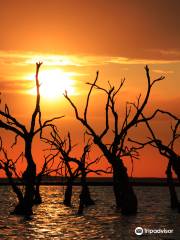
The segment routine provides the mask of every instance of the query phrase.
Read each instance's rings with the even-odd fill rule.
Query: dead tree
[[[33,214],[32,209],[34,202],[35,191],[36,171],[36,164],[34,161],[32,153],[32,146],[33,140],[36,134],[40,133],[41,135],[43,129],[47,127],[52,127],[52,122],[55,118],[48,120],[42,123],[41,119],[40,100],[40,86],[38,78],[39,69],[42,64],[41,62],[36,63],[36,74],[35,78],[36,82],[36,102],[34,110],[31,117],[30,124],[30,129],[27,129],[27,127],[14,117],[10,112],[9,107],[5,104],[4,110],[0,110],[0,127],[15,134],[15,141],[14,146],[16,143],[19,136],[24,142],[25,146],[24,151],[24,155],[27,163],[27,167],[22,176],[24,187],[25,185],[25,192],[23,196],[22,201],[15,207],[14,212],[16,214],[29,215]]]
[[[79,169],[81,173],[81,188],[82,186],[81,192],[79,196],[79,203],[78,214],[83,214],[84,207],[87,207],[91,205],[94,205],[95,203],[93,199],[91,197],[89,189],[87,182],[87,176],[89,172],[96,172],[91,169],[88,168],[99,160],[98,158],[91,162],[87,163],[87,157],[89,153],[90,149],[90,145],[88,144],[86,144],[83,151],[81,158],[80,157]],[[99,171],[97,169],[97,173],[101,172]]]
[[[36,179],[35,189],[34,204],[38,204],[42,203],[42,199],[40,193],[40,187],[42,180],[42,179],[44,176],[48,176],[53,173],[59,174],[58,173],[60,169],[59,164],[58,166],[54,166],[55,159],[56,155],[48,154],[50,155],[44,156],[44,162],[40,172],[37,174]]]
[[[22,204],[21,203],[23,200],[23,194],[21,190],[17,184],[13,177],[14,175],[22,184],[22,180],[18,175],[16,166],[18,161],[21,157],[23,157],[22,153],[20,154],[18,158],[14,161],[8,157],[7,151],[4,148],[2,143],[2,139],[0,137],[0,151],[1,155],[0,160],[0,170],[2,170],[4,171],[9,182],[12,188],[12,189],[16,195],[18,200],[18,204]]]
[[[64,174],[67,181],[65,190],[63,203],[67,206],[69,207],[71,206],[71,202],[73,190],[73,185],[75,180],[78,176],[79,172],[79,168],[77,167],[72,168],[71,163],[74,162],[72,157],[70,157],[70,152],[71,154],[72,148],[70,134],[68,134],[68,138],[62,139],[59,134],[57,129],[55,130],[54,128],[54,130],[51,134],[51,138],[43,138],[44,142],[48,143],[49,146],[50,144],[50,150],[51,152],[55,152],[55,155],[58,156],[59,160],[59,164],[61,167],[61,175],[63,175]],[[64,172],[63,170],[64,168]]]
[[[135,126],[145,120],[141,118],[141,114],[146,106],[149,98],[152,87],[157,81],[164,79],[164,77],[161,77],[151,82],[148,65],[145,68],[147,80],[147,91],[143,100],[140,105],[140,96],[138,99],[138,107],[135,113],[131,113],[131,106],[126,105],[126,112],[123,123],[120,123],[119,119],[119,114],[116,107],[116,98],[124,83],[125,79],[122,80],[120,84],[118,89],[117,89],[109,83],[109,90],[97,85],[98,77],[98,71],[95,80],[92,84],[88,83],[90,85],[90,89],[86,99],[86,103],[83,116],[81,116],[77,107],[69,97],[66,91],[64,95],[74,110],[76,119],[80,121],[83,126],[87,128],[87,134],[91,135],[95,143],[100,149],[107,160],[112,167],[113,171],[113,184],[116,203],[117,208],[121,208],[122,214],[128,215],[131,214],[135,214],[137,211],[137,200],[136,196],[134,192],[128,176],[127,169],[124,164],[122,160],[123,156],[129,156],[133,157],[132,148],[127,151],[127,147],[125,144],[128,132]],[[105,126],[100,133],[92,126],[88,120],[87,116],[90,98],[92,92],[94,88],[104,93],[106,97],[105,116]],[[105,138],[108,134],[111,129],[109,125],[110,119],[110,114],[112,115],[114,122],[113,132],[113,136],[112,140],[110,144],[106,142]]]
[[[154,147],[157,148],[160,154],[168,159],[168,162],[166,170],[167,181],[169,188],[171,207],[172,208],[178,208],[180,211],[180,204],[178,201],[178,199],[172,175],[172,169],[175,173],[180,183],[180,157],[176,151],[174,146],[176,141],[177,141],[180,136],[179,130],[180,120],[179,118],[169,112],[158,109],[153,113],[153,115],[152,116],[147,118],[142,114],[143,119],[144,117],[145,123],[151,135],[150,140],[144,143],[140,143],[140,142],[129,139],[132,142],[136,143],[140,145],[139,149],[145,147],[145,145],[149,145],[149,144]],[[171,127],[171,131],[172,131],[169,143],[163,143],[162,139],[158,138],[156,133],[149,122],[151,120],[157,115],[157,113],[165,114],[166,115],[172,119],[175,123],[174,128],[172,125]]]
[[[79,200],[79,205],[78,214],[83,214],[84,205],[86,207],[94,204],[94,202],[91,197],[87,181],[87,175],[90,173],[100,174],[102,173],[106,173],[108,172],[102,169],[93,169],[92,166],[97,163],[101,159],[99,158],[94,159],[96,160],[91,161],[87,161],[90,150],[91,144],[88,142],[85,146],[82,153],[81,157],[78,158],[73,156],[73,150],[74,146],[72,146],[70,133],[69,132],[67,138],[63,139],[59,136],[58,131],[53,131],[51,134],[51,139],[44,139],[47,143],[51,145],[51,151],[55,150],[55,151],[59,152],[60,156],[59,156],[61,161],[62,161],[66,168],[66,174],[68,177],[67,184],[65,192],[64,199],[63,203],[67,206],[71,206],[71,202],[73,186],[74,183],[77,178],[80,177],[81,188],[81,192],[79,196],[80,202]]]
[[[170,159],[168,162],[168,163],[166,171],[167,181],[168,187],[169,185],[170,201],[171,207],[172,209],[179,208],[179,204],[178,197],[176,192],[174,183],[172,175],[172,163]]]
[[[168,112],[162,112],[166,114],[167,114],[175,119],[176,123],[174,129],[172,126],[172,135],[168,145],[164,143],[156,137],[155,132],[150,125],[148,121],[146,121],[146,124],[149,130],[154,141],[155,146],[158,148],[160,154],[164,156],[168,159],[168,163],[166,171],[167,178],[167,182],[169,187],[170,196],[171,208],[178,208],[180,211],[180,204],[178,201],[177,193],[176,193],[174,184],[172,176],[172,170],[170,169],[174,169],[173,170],[177,176],[180,183],[180,157],[176,152],[174,147],[175,143],[175,142],[180,136],[179,132],[178,134],[178,130],[180,123],[180,119],[179,119]]]

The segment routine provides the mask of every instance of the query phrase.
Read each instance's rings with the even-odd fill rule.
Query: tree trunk
[[[81,192],[79,196],[79,201],[80,199],[79,203],[78,214],[81,215],[83,214],[84,206],[89,207],[87,206],[93,205],[95,204],[93,200],[90,195],[89,186],[88,188],[87,182],[86,184],[82,186],[82,188]]]
[[[23,214],[21,213],[19,208],[24,204],[24,199],[22,191],[20,189],[14,181],[12,177],[12,173],[9,171],[9,167],[7,166],[5,169],[6,175],[13,190],[17,197],[18,201],[18,203],[15,208],[11,213],[12,214]]]
[[[179,184],[180,182],[180,157],[176,155],[175,155],[171,157],[169,161],[171,161],[172,167],[174,171],[178,178]]]
[[[85,186],[83,186],[84,190],[83,189],[84,193],[84,202],[85,206],[88,206],[96,204],[95,203],[93,199],[92,200],[91,196],[88,185],[87,186],[87,182]]]
[[[26,215],[32,215],[33,213],[32,206],[33,208],[34,202],[35,192],[35,188],[36,170],[36,165],[33,160],[31,150],[31,143],[32,145],[31,139],[26,139],[25,144],[25,155],[27,162],[27,167],[24,173],[23,174],[23,179],[25,187],[25,191],[24,195],[23,202],[19,203],[15,208],[14,212],[15,214]]]
[[[24,204],[24,214],[27,215],[32,215],[33,213],[32,208],[34,204],[35,191],[35,187],[36,170],[36,166],[37,165],[33,164],[29,166],[28,166],[26,170],[23,175],[23,179],[25,184]]]
[[[34,177],[31,177],[32,170],[33,168],[29,169],[28,166],[26,170],[23,174],[23,178],[25,186],[25,191],[24,195],[23,200],[18,203],[15,208],[13,212],[14,214],[21,215],[26,215],[28,216],[33,214],[32,208],[34,203],[34,186],[33,181]]]
[[[72,191],[73,179],[72,181],[71,176],[68,180],[65,192],[64,199],[63,203],[67,206],[69,206],[70,208],[71,205]]]
[[[97,144],[110,164],[111,164],[113,171],[113,187],[115,198],[117,208],[121,209],[122,214],[127,215],[135,214],[137,213],[138,205],[137,198],[133,190],[132,185],[129,181],[129,176],[128,178],[127,170],[123,163],[123,161],[114,154],[109,151],[106,147],[99,139],[100,138],[94,138],[94,143]]]
[[[127,175],[127,170],[123,163],[121,159],[119,159],[115,158],[112,162],[113,174],[113,187],[115,196],[116,204],[117,208],[121,209],[122,214],[126,215],[135,214],[137,213],[137,198],[133,190],[132,185],[129,180],[128,173]]]
[[[82,189],[80,194],[79,197],[79,201],[80,199],[79,203],[78,214],[81,215],[83,214],[84,206],[88,206],[93,205],[95,204],[90,195],[89,187],[88,187],[86,178],[86,174],[84,164],[82,166],[81,172],[82,170],[81,183]]]
[[[78,214],[81,215],[83,214],[84,208],[84,189],[82,186],[82,190],[79,196],[79,203]]]
[[[40,183],[37,179],[38,182],[36,182],[35,192],[34,203],[35,204],[41,204],[42,203],[42,199],[40,193],[40,184],[41,180]]]
[[[167,182],[169,187],[170,197],[171,208],[174,209],[179,207],[179,204],[177,195],[174,184],[172,176],[171,165],[172,167],[171,162],[170,160],[169,160],[166,172],[167,178]]]
[[[32,208],[33,204],[29,201],[31,201],[30,193],[29,195],[30,189],[26,187],[25,191],[25,195],[23,197],[23,194],[19,187],[17,186],[12,177],[12,175],[8,168],[8,167],[5,169],[6,173],[6,174],[14,192],[16,195],[18,199],[18,202],[14,209],[11,213],[11,214],[24,215],[30,215],[34,212],[32,212]],[[24,185],[29,187],[29,183],[27,181]]]

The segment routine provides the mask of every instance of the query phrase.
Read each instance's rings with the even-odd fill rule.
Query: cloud
[[[156,56],[157,56],[161,59],[172,61],[175,62],[173,61],[178,61],[179,63],[180,59],[180,49],[150,49],[146,50],[147,53],[151,53],[155,55]]]
[[[10,51],[4,52],[6,51],[0,51],[0,64],[4,64],[21,65],[29,65],[34,64],[39,61],[41,61],[48,66],[54,65],[56,66],[75,65],[75,66],[79,64],[73,60],[75,59],[73,59],[69,58],[65,56],[61,55],[44,54],[35,52],[20,52]]]
[[[172,74],[175,72],[171,70],[163,70],[159,69],[156,69],[152,70],[152,71],[159,74]]]
[[[0,79],[0,88],[2,92],[10,93],[14,92],[23,93],[33,88],[35,84],[34,81],[26,80],[4,80]]]
[[[11,65],[24,65],[27,58],[27,53],[20,52],[19,54],[19,52],[9,51],[0,51],[0,64]]]
[[[82,67],[95,66],[111,64],[117,64],[128,65],[141,64],[145,65],[146,64],[167,64],[171,63],[180,62],[180,60],[173,60],[155,59],[136,59],[117,56],[118,57],[108,56],[101,56],[81,55],[77,56],[75,55],[66,55],[50,54],[46,54],[34,52],[20,52],[10,51],[4,52],[6,51],[0,51],[0,64],[21,66],[26,65],[34,65],[36,62],[41,61],[47,66],[69,66]],[[168,52],[162,50],[155,50],[160,52],[162,53],[160,54],[168,54]],[[174,52],[170,52],[171,55]],[[179,53],[176,54],[180,54],[180,51]]]
[[[65,72],[72,75],[71,77],[75,78],[76,83],[76,87],[80,90],[80,85],[82,81],[81,76],[89,75],[89,72],[86,71],[85,67],[98,66],[106,66],[114,64],[119,68],[118,64],[124,71],[128,71],[130,65],[136,65],[157,64],[163,66],[158,66],[158,68],[151,70],[155,73],[162,74],[172,74],[175,72],[170,69],[166,69],[168,63],[177,63],[177,60],[173,60],[139,59],[127,58],[123,57],[103,56],[96,56],[80,55],[78,56],[74,55],[46,54],[35,52],[30,52],[4,51],[0,51],[0,64],[1,68],[0,73],[0,89],[6,92],[10,92],[14,91],[19,92],[26,91],[34,87],[34,83],[35,82],[28,80],[27,76],[31,74],[34,80],[34,73],[29,73],[31,65],[35,65],[36,61],[43,61],[44,65],[52,69],[52,67],[63,67],[63,71],[67,67]]]
[[[173,63],[180,62],[180,59],[179,61],[175,60],[165,60],[161,59],[163,60],[155,59],[133,59],[118,57],[111,57],[109,61],[107,62],[110,63],[119,64],[136,65],[136,64],[140,65],[143,64],[141,65],[152,64],[168,64]]]
[[[163,55],[176,56],[180,57],[180,50],[170,50],[172,49],[168,50],[166,50],[160,49],[162,50],[158,50],[160,54],[161,53]]]

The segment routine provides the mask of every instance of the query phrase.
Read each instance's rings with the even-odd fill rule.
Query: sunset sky
[[[147,114],[152,113],[155,108],[159,107],[169,111],[179,116],[180,88],[180,0],[153,0],[149,1],[141,0],[46,0],[0,0],[0,73],[1,109],[4,103],[8,103],[11,112],[24,123],[28,123],[34,105],[34,78],[36,61],[44,61],[40,71],[41,93],[41,107],[43,119],[61,115],[65,115],[64,119],[56,122],[64,135],[68,130],[72,131],[74,143],[81,144],[84,130],[76,120],[71,108],[62,95],[65,89],[80,109],[84,106],[83,102],[87,93],[88,87],[85,83],[94,81],[97,69],[100,71],[99,85],[106,86],[108,80],[117,86],[122,78],[126,78],[125,85],[120,94],[120,99],[122,103],[119,108],[123,112],[126,101],[135,101],[137,96],[145,91],[147,85],[144,68],[147,63],[150,68],[152,79],[163,75],[166,79],[154,86],[147,109]],[[161,177],[165,176],[166,160],[159,156],[157,152],[150,147],[141,151],[141,158],[135,163],[134,176]],[[95,90],[91,103],[91,110],[88,117],[92,123],[99,130],[104,122],[104,105],[103,98]],[[168,119],[158,119],[154,124],[158,130],[159,136],[167,142],[169,135],[171,123]],[[11,139],[10,134],[6,134],[0,130],[5,142],[10,145]],[[143,132],[135,133],[134,138],[147,139]],[[41,155],[40,149],[35,146],[34,151],[37,159]],[[128,159],[126,164],[131,170],[131,165]],[[94,156],[98,153],[94,150]]]

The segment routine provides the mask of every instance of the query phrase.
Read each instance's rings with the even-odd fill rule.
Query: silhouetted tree
[[[150,140],[144,143],[143,143],[129,139],[132,142],[136,143],[140,145],[139,149],[145,147],[145,145],[149,145],[149,144],[154,147],[157,148],[160,154],[168,159],[167,170],[166,168],[167,182],[169,187],[170,197],[171,207],[174,208],[178,208],[180,211],[180,204],[178,201],[177,193],[176,192],[172,175],[172,170],[174,171],[178,178],[180,184],[180,157],[176,151],[177,151],[174,146],[180,135],[179,131],[180,119],[171,113],[163,110],[157,109],[152,115],[152,116],[147,118],[142,114],[143,119],[144,117],[145,123],[146,125],[151,135],[151,136]],[[155,130],[154,130],[149,122],[158,114],[156,113],[160,113],[166,115],[171,118],[175,122],[174,126],[175,127],[171,126],[171,132],[172,130],[171,136],[168,143],[163,143],[162,139],[160,139],[157,135]]]
[[[88,159],[88,157],[90,150],[91,144],[88,142],[83,149],[82,155],[78,158],[72,155],[74,155],[72,152],[74,146],[72,146],[70,133],[69,132],[67,138],[63,139],[59,136],[58,131],[54,130],[51,134],[51,139],[44,139],[47,143],[51,145],[51,151],[53,150],[58,151],[60,155],[60,159],[64,164],[66,168],[65,172],[68,177],[67,184],[64,197],[64,201],[63,203],[67,206],[71,206],[72,191],[73,185],[75,181],[78,177],[80,177],[81,187],[82,187],[81,192],[79,198],[80,199],[79,204],[78,214],[83,214],[84,205],[85,206],[93,205],[95,203],[94,202],[91,197],[87,181],[87,175],[90,173],[100,174],[102,173],[106,173],[108,172],[102,169],[93,169],[93,167],[92,166],[98,162],[100,158],[96,158],[95,160],[91,161]]]
[[[10,157],[9,159],[7,152],[3,146],[2,139],[0,136],[0,170],[2,170],[4,171],[13,190],[17,197],[18,201],[18,206],[23,200],[23,195],[22,191],[19,187],[17,183],[13,177],[14,175],[22,184],[22,180],[20,177],[17,172],[17,167],[16,167],[18,160],[23,156],[22,152],[17,159],[13,161]]]
[[[0,127],[6,130],[11,132],[16,135],[14,144],[16,144],[18,136],[25,142],[24,154],[27,164],[26,170],[24,172],[22,176],[23,183],[25,187],[25,192],[21,198],[21,200],[15,208],[14,211],[15,214],[32,215],[32,209],[34,202],[35,192],[36,170],[36,165],[33,158],[32,151],[32,143],[34,138],[38,133],[42,134],[42,130],[47,127],[52,127],[52,121],[59,118],[59,117],[48,120],[42,123],[41,119],[40,100],[40,86],[38,78],[39,69],[42,64],[41,62],[36,63],[36,74],[35,78],[36,82],[36,102],[34,110],[31,117],[30,124],[30,129],[28,130],[24,124],[19,121],[10,113],[9,108],[6,104],[4,110],[0,110]],[[35,125],[39,124],[39,126]]]
[[[79,167],[81,174],[81,185],[82,187],[81,192],[79,198],[79,203],[78,214],[83,214],[84,206],[94,205],[94,202],[91,197],[90,194],[89,188],[87,182],[87,178],[88,172],[93,172],[93,170],[88,171],[89,169],[90,164],[96,163],[97,159],[96,160],[92,162],[87,164],[87,156],[89,153],[90,149],[90,145],[88,144],[86,144],[83,150],[83,153],[80,159]]]
[[[121,209],[122,213],[126,215],[131,214],[135,214],[137,211],[137,200],[136,196],[134,192],[127,173],[127,169],[124,164],[122,160],[123,156],[129,156],[133,157],[134,152],[134,148],[128,149],[125,143],[126,138],[129,131],[135,126],[145,120],[141,116],[141,115],[148,101],[152,87],[157,81],[164,79],[164,77],[161,77],[151,82],[148,65],[145,68],[148,86],[147,91],[143,100],[140,105],[140,96],[138,99],[137,108],[134,114],[131,111],[131,107],[127,102],[126,109],[126,113],[123,121],[120,128],[119,114],[116,108],[116,104],[115,100],[124,83],[125,79],[123,79],[117,89],[109,83],[109,90],[97,85],[98,77],[98,71],[95,80],[92,84],[88,83],[91,86],[87,96],[86,103],[83,116],[81,116],[77,107],[69,97],[66,91],[64,95],[74,110],[77,121],[78,119],[87,130],[87,134],[91,135],[95,143],[100,149],[108,161],[111,165],[113,170],[113,181],[114,191],[116,202],[117,207]],[[87,116],[89,103],[91,95],[94,88],[102,92],[106,95],[105,118],[105,126],[100,135],[98,132],[92,125],[88,120]],[[113,137],[111,143],[107,143],[105,139],[110,129],[109,125],[110,119],[110,111],[112,115],[114,120]]]
[[[56,155],[48,154],[50,155],[44,156],[44,162],[40,172],[37,174],[36,178],[35,191],[34,204],[38,204],[42,203],[42,199],[40,193],[40,187],[42,180],[42,179],[44,176],[48,176],[53,173],[59,174],[60,167],[58,166],[55,167],[54,164]]]
[[[68,134],[68,137],[64,139],[61,138],[57,130],[53,129],[55,130],[51,133],[51,138],[47,139],[48,138],[43,138],[44,141],[50,145],[50,149],[51,153],[53,151],[57,152],[54,154],[59,156],[59,164],[61,167],[61,175],[65,175],[67,182],[66,188],[65,190],[64,199],[63,203],[67,206],[71,206],[72,191],[74,180],[78,177],[79,173],[79,168],[77,167],[72,168],[71,163],[73,162],[73,158],[69,156],[72,150],[72,148],[70,134]],[[64,173],[63,171],[64,168]]]

